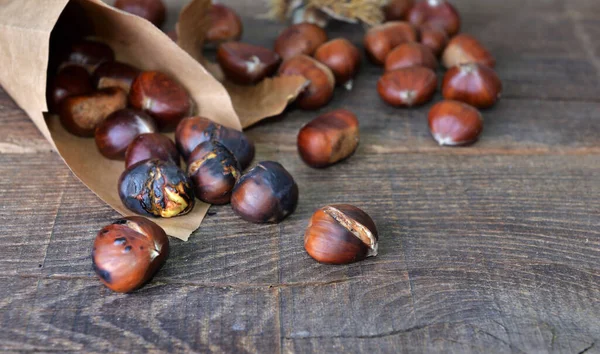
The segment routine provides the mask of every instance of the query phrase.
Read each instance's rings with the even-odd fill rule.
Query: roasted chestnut
[[[124,159],[126,150],[135,137],[141,134],[157,132],[157,129],[153,119],[143,112],[130,109],[123,109],[113,113],[97,126],[95,132],[95,139],[98,149],[102,155],[110,159]]]
[[[355,115],[349,111],[344,109],[341,109],[326,113],[316,118],[304,126],[299,132],[297,142],[298,150],[303,161],[312,167],[320,168],[329,166],[352,155],[358,146],[359,140],[359,122]]]
[[[335,86],[335,79],[331,70],[326,66],[313,58],[306,55],[299,55],[283,62],[279,69],[278,75],[283,76],[292,76],[299,75],[304,77],[308,80],[308,84],[300,95],[296,98],[296,103],[301,109],[308,110],[315,110],[324,106],[332,100]]]
[[[156,159],[142,161],[127,168],[119,178],[119,195],[122,202],[128,209],[141,215],[168,218],[186,214],[194,208],[195,198],[191,182],[186,174],[173,163]]]
[[[112,113],[127,106],[127,95],[125,91],[119,88],[112,87],[96,91],[85,95],[73,96],[64,99],[60,105],[59,112],[61,123],[72,134],[83,137],[93,137],[96,126]]]
[[[217,60],[225,75],[228,79],[237,84],[244,85],[254,84],[275,73],[281,60],[278,54],[266,48],[245,43],[239,42],[228,42],[220,45],[217,52]]]
[[[141,71],[132,66],[127,64],[115,61],[111,61],[100,64],[93,73],[93,78],[94,86],[99,89],[110,87],[120,87],[129,93],[132,83],[140,72]]]
[[[161,27],[165,21],[166,15],[166,8],[162,1],[163,0],[116,0],[114,6],[122,10],[143,18],[151,22],[157,27]]]
[[[116,292],[130,292],[142,286],[149,281],[162,266],[168,257],[169,249],[169,240],[163,229],[153,222],[145,218],[137,216],[130,216],[118,220],[100,230],[95,239],[91,256],[94,270],[103,284],[110,289]]]
[[[253,142],[249,140],[244,133],[221,125],[213,122],[206,118],[197,116],[183,119],[179,124],[176,130],[175,139],[178,149],[186,160],[193,150],[201,143],[211,140],[219,142],[232,152],[236,159],[240,164],[242,170],[248,167],[254,158],[255,150]]]
[[[271,161],[265,161],[260,163],[245,174],[239,179],[234,188],[231,198],[231,204],[235,213],[245,220],[256,223],[278,223],[294,211],[297,205],[298,199],[298,188],[292,176],[281,164]]]
[[[115,54],[111,47],[104,43],[90,40],[84,40],[73,44],[66,60],[66,62],[80,65],[92,72],[96,67],[98,65],[104,62],[110,61],[114,61],[115,57]]]
[[[305,22],[303,23],[295,24],[285,29],[278,37],[275,43],[274,50],[284,60],[286,60],[301,54],[312,56],[320,45],[321,45],[327,41],[327,35],[324,29],[314,24]]]
[[[325,206],[314,213],[310,221],[304,237],[305,249],[310,256],[319,262],[331,264],[346,264],[363,260],[368,257],[377,256],[378,246],[378,234],[375,223],[363,210],[351,205],[341,204]]]
[[[68,97],[87,94],[92,92],[93,90],[91,78],[87,70],[80,66],[76,65],[69,65],[60,70],[50,85],[48,92],[48,104],[50,112],[57,112],[63,100]]]
[[[224,204],[229,203],[232,190],[241,174],[240,169],[240,165],[231,152],[223,145],[215,141],[206,141],[196,147],[188,158],[188,173],[193,184],[195,196],[199,199],[207,203],[214,204]]]
[[[144,111],[154,118],[160,130],[170,130],[174,129],[182,118],[191,114],[192,108],[192,101],[190,96],[186,90],[177,82],[166,74],[155,71],[147,71],[139,74],[133,82],[129,96],[129,103],[136,109]]]
[[[127,147],[125,155],[126,168],[127,168],[141,161],[152,159],[157,159],[170,162],[178,166],[180,165],[180,155],[173,141],[166,136],[159,133],[144,133],[136,136]]]
[[[222,4],[212,4],[209,10],[207,16],[210,21],[210,26],[205,35],[205,39],[206,43],[217,44],[229,41],[236,41],[241,38],[243,30],[242,22],[240,18],[234,10]]]

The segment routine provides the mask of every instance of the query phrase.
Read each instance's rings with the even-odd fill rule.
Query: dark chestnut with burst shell
[[[296,209],[298,198],[298,187],[290,173],[279,163],[271,161],[265,161],[260,163],[245,174],[239,179],[234,188],[231,199],[231,204],[235,213],[245,220],[256,223],[279,223]]]
[[[126,169],[139,162],[151,159],[158,159],[164,161],[170,162],[178,166],[180,165],[180,155],[174,142],[166,136],[159,133],[144,133],[136,136],[131,142],[127,148],[125,153]]]
[[[111,114],[95,128],[95,141],[99,151],[104,156],[110,159],[125,159],[126,150],[131,143],[138,135],[148,133],[156,132],[157,128],[152,118],[143,112],[130,109],[122,109]]]
[[[110,289],[116,292],[130,292],[139,288],[149,281],[162,266],[168,257],[169,249],[169,241],[167,235],[161,227],[146,218],[135,216],[130,216],[118,220],[113,223],[102,228],[97,235],[93,245],[92,256],[93,268],[103,284]]]
[[[122,202],[129,210],[145,216],[160,217],[168,218],[189,213],[194,208],[195,198],[191,182],[186,174],[173,163],[156,159],[151,159],[140,162],[130,167],[124,171],[119,180],[119,195]]]

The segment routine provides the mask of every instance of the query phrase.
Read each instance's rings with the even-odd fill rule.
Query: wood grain
[[[425,119],[429,105],[413,110],[394,109],[382,103],[373,89],[382,70],[365,61],[353,91],[337,90],[333,103],[319,112],[304,112],[292,109],[247,131],[257,146],[257,160],[278,160],[293,174],[301,190],[298,210],[279,225],[251,225],[240,220],[228,206],[212,207],[206,220],[187,243],[173,239],[169,261],[149,285],[130,295],[111,293],[94,278],[89,253],[97,230],[119,216],[79,183],[15,103],[0,89],[0,269],[0,351],[82,352],[349,353],[595,353],[600,351],[600,122],[600,22],[600,3],[594,0],[481,2],[474,0],[457,0],[465,31],[476,34],[498,58],[498,71],[505,84],[504,98],[495,108],[484,111],[485,129],[479,143],[465,149],[439,148],[429,136]],[[328,203],[353,203],[371,214],[381,234],[380,255],[346,267],[316,264],[303,250],[303,233],[312,211]],[[353,157],[326,170],[315,170],[301,163],[294,144],[299,127],[323,111],[341,107],[353,110],[361,120],[361,145]],[[258,18],[267,8],[253,0],[225,1],[243,14],[246,42],[270,46],[282,25]],[[362,28],[336,23],[329,30],[331,36],[345,36],[360,46]],[[172,26],[183,0],[169,1],[170,17],[165,29]]]

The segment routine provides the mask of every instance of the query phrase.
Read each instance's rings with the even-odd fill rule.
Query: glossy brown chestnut
[[[119,195],[122,202],[128,209],[141,215],[168,218],[187,214],[193,209],[195,201],[192,185],[187,175],[173,163],[156,159],[142,161],[127,168],[119,178]]]
[[[241,175],[239,163],[228,149],[216,141],[206,141],[196,147],[188,158],[188,173],[193,184],[196,197],[204,202],[212,204],[226,204],[230,201],[232,191],[237,181]]]
[[[338,85],[346,85],[347,88],[351,88],[352,80],[357,73],[361,62],[361,56],[360,52],[356,46],[346,39],[342,38],[337,38],[325,43],[318,48],[315,54],[315,59],[327,66],[334,74],[335,80]]]
[[[115,0],[114,7],[143,18],[151,22],[157,27],[161,27],[164,23],[167,10],[162,0]]]
[[[115,60],[115,55],[113,50],[106,44],[101,42],[89,40],[82,40],[72,45],[71,49],[66,60],[66,62],[80,65],[86,68],[91,73],[96,67],[98,65],[104,62]]]
[[[234,188],[231,199],[231,204],[235,213],[245,220],[256,223],[278,223],[294,211],[297,205],[298,199],[298,188],[292,176],[281,164],[271,161],[265,161],[260,163],[245,174],[239,179]]]
[[[442,89],[444,98],[451,100],[455,100],[464,102],[478,108],[488,108],[494,105],[501,95],[502,89],[502,83],[495,71],[484,65],[472,63],[468,64],[463,64],[449,69],[446,73],[443,80]]]
[[[495,68],[495,59],[491,54],[477,39],[470,35],[466,34],[459,34],[450,40],[443,53],[442,58],[442,62],[447,69],[457,65],[469,63],[477,63],[485,65],[491,68]]]
[[[414,0],[390,0],[387,5],[383,8],[384,13],[386,22],[393,21],[403,21],[407,19],[408,12],[412,7],[414,3]]]
[[[459,32],[461,24],[459,13],[447,0],[420,0],[409,10],[408,17],[408,21],[417,26],[427,23],[441,26],[449,36],[453,36]]]
[[[228,79],[237,84],[244,85],[254,84],[275,73],[281,60],[278,54],[266,48],[245,43],[239,42],[228,42],[220,45],[217,52],[217,60],[225,75]]]
[[[297,140],[298,150],[301,157],[305,163],[312,167],[320,168],[329,166],[347,158],[352,155],[358,146],[359,142],[359,123],[357,117],[350,111],[343,109],[339,109],[324,114],[316,118],[307,124],[300,130]]]
[[[141,161],[152,159],[157,159],[170,162],[180,167],[180,155],[173,141],[166,136],[159,133],[144,133],[136,136],[129,145],[126,150],[125,157],[126,169]]]
[[[110,159],[125,159],[125,154],[127,149],[130,144],[138,135],[146,133],[153,133],[158,130],[152,118],[143,112],[130,109],[123,109],[113,113],[97,126],[95,132],[95,139],[98,149],[102,155]]]
[[[61,123],[72,134],[83,137],[90,137],[94,136],[96,126],[112,113],[127,106],[127,95],[125,91],[119,88],[112,87],[100,90],[84,95],[72,96],[64,99],[60,105],[59,112]]]
[[[210,26],[205,35],[205,41],[208,43],[218,44],[223,42],[232,41],[236,41],[240,39],[242,35],[243,29],[242,21],[238,15],[233,9],[221,4],[212,4],[208,12],[208,17],[210,21]]]
[[[309,81],[307,86],[296,100],[297,105],[302,109],[309,110],[314,110],[322,107],[331,101],[334,92],[335,84],[335,79],[333,73],[327,66],[308,56],[304,55],[299,55],[283,62],[279,69],[279,76],[290,76],[299,75],[303,76]]]
[[[420,43],[428,47],[433,53],[437,58],[442,53],[446,46],[448,42],[448,36],[444,29],[437,25],[431,24],[424,24],[419,27],[420,37]]]
[[[325,30],[315,24],[307,23],[300,23],[291,26],[286,29],[280,34],[275,43],[274,49],[277,54],[284,60],[303,54],[310,56],[314,54],[318,47],[328,40]]]
[[[437,142],[441,145],[456,146],[469,144],[475,142],[483,129],[483,119],[479,111],[475,108],[467,104],[457,101],[447,100],[438,103],[432,107],[429,113],[429,128],[432,135]]]
[[[93,74],[93,78],[94,86],[99,89],[110,87],[119,87],[123,89],[129,94],[133,81],[141,71],[132,66],[127,64],[115,61],[111,61],[109,62],[104,62],[97,67]]]
[[[61,103],[65,98],[73,96],[89,94],[93,91],[93,88],[91,78],[87,70],[80,66],[76,65],[69,65],[60,70],[50,85],[48,92],[48,103],[50,112],[58,112]]]
[[[169,240],[163,229],[153,222],[145,218],[137,216],[130,216],[118,220],[100,230],[95,239],[92,252],[93,268],[103,284],[110,289],[116,292],[130,292],[141,287],[155,275],[167,259],[169,251]]]
[[[176,130],[175,137],[177,147],[186,160],[193,150],[203,142],[211,140],[216,141],[225,146],[228,150],[232,152],[236,159],[240,164],[242,170],[248,167],[254,158],[255,150],[254,144],[248,138],[244,133],[221,125],[213,122],[206,118],[197,116],[183,119],[179,124]]]
[[[421,105],[431,100],[437,89],[437,78],[435,72],[428,68],[417,66],[386,72],[379,80],[377,89],[380,96],[384,101],[391,105],[401,107],[409,107]]]
[[[423,44],[410,42],[412,43],[404,43],[398,46],[387,55],[385,62],[385,70],[390,71],[413,66],[421,66],[436,70],[438,66],[437,60],[431,50]]]
[[[139,74],[133,82],[129,96],[129,103],[136,109],[144,111],[154,118],[160,130],[173,130],[182,118],[191,114],[192,108],[192,100],[185,88],[169,76],[163,73],[155,71],[147,71]]]
[[[383,65],[387,56],[394,48],[403,43],[408,42],[417,42],[417,33],[414,27],[407,22],[393,21],[381,25],[375,26],[368,30],[364,38],[364,47],[369,58],[372,62],[378,65]]]
[[[316,211],[310,221],[304,237],[305,249],[310,256],[319,262],[330,264],[346,264],[363,260],[368,257],[376,256],[378,251],[378,233],[375,224],[368,214],[355,206],[344,204],[326,206]]]

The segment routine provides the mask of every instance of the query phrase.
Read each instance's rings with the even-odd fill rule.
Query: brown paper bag
[[[51,33],[68,0],[0,0],[0,83],[5,90],[28,115],[78,178],[103,200],[121,214],[129,215],[133,214],[125,208],[118,197],[117,181],[124,168],[124,162],[105,159],[97,150],[94,140],[76,137],[65,131],[56,117],[44,117],[47,107],[45,90],[46,85]],[[146,20],[117,10],[98,0],[69,0],[80,5],[91,21],[90,25],[96,36],[111,46],[117,54],[117,59],[133,65],[143,70],[158,70],[173,76],[188,89],[196,104],[198,114],[232,128],[241,129],[242,123],[225,88],[203,67],[161,31]],[[198,228],[209,206],[198,201],[194,210],[187,215],[168,219],[151,219],[162,226],[169,235],[186,240],[193,231]],[[256,120],[280,113],[279,108],[270,106],[251,118]],[[194,9],[207,6],[210,0],[193,1],[190,6]],[[279,105],[285,107],[291,97],[286,97]]]

